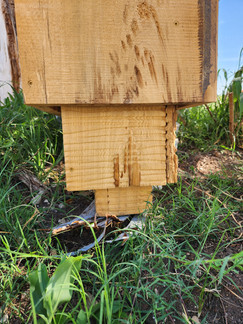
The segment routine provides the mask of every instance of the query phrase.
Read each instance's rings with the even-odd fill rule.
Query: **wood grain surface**
[[[165,116],[166,124],[166,177],[167,183],[176,183],[177,181],[178,158],[176,154],[177,148],[176,150],[175,144],[176,136],[175,132],[176,130],[177,112],[175,107],[174,106],[170,106],[166,108],[166,118]]]
[[[117,216],[121,215],[138,214],[144,211],[149,203],[152,203],[152,187],[129,187],[127,188],[118,188],[103,190],[96,190],[95,195],[96,211],[98,215],[102,216],[111,215],[117,215]]]
[[[24,92],[26,103],[33,105],[98,104],[137,104],[170,103],[179,104],[214,101],[216,97],[216,88],[217,68],[216,64],[217,42],[217,14],[218,0],[71,0],[15,0],[18,37]]]
[[[142,106],[124,106],[121,110],[120,106],[112,107],[66,106],[61,108],[63,128],[65,161],[67,186],[68,191],[77,190],[106,189],[118,187],[143,186],[162,185],[166,184],[166,129],[165,108],[157,106],[152,107]]]

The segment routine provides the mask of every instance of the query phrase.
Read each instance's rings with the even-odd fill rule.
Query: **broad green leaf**
[[[241,92],[240,97],[239,105],[240,111],[240,120],[243,114],[243,92]]]
[[[47,271],[45,264],[41,263],[38,268],[38,276],[41,292],[43,296],[45,292],[48,284],[49,283],[49,279]]]
[[[233,80],[233,90],[234,102],[237,102],[239,100],[241,92],[241,82],[242,82],[241,78],[237,78]]]
[[[235,72],[234,77],[234,78],[238,78],[242,76],[243,71],[243,67],[242,67],[237,71]]]
[[[72,288],[71,286],[74,280],[73,274],[75,270],[79,270],[81,266],[82,256],[77,257],[71,257],[66,259],[59,264],[52,276],[47,287],[46,292],[44,299],[43,304],[47,311],[49,317],[54,314],[58,306],[62,303],[69,302],[72,296]]]
[[[44,307],[43,303],[43,299],[42,288],[41,289],[38,273],[39,270],[35,270],[29,274],[30,288],[30,294],[31,294],[34,305],[32,306],[35,308],[35,312],[38,314],[43,314],[45,317],[46,315],[46,310]]]
[[[77,317],[76,322],[78,324],[85,324],[89,321],[87,321],[87,316],[84,310],[80,310],[80,311]]]

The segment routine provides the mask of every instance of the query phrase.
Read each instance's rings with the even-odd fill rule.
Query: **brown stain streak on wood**
[[[135,53],[138,60],[140,59],[140,51],[137,45],[135,45],[134,48]]]
[[[114,181],[115,187],[119,187],[120,179],[119,164],[119,155],[118,155],[114,158],[113,162],[114,166]]]
[[[94,78],[94,103],[97,102],[104,101],[105,97],[104,99],[104,93],[102,87],[101,79],[101,75],[100,72],[94,71],[94,73],[96,76],[96,78]]]
[[[124,175],[127,171],[127,150],[125,147],[124,158]]]
[[[119,91],[118,87],[114,85],[111,89],[111,90],[112,95],[116,95],[115,94],[119,93]]]
[[[138,67],[135,65],[134,68],[135,73],[138,83],[139,87],[143,88],[144,84],[143,85],[143,80],[142,75]]]
[[[144,51],[145,58],[147,62],[149,68],[150,74],[152,78],[156,83],[158,86],[158,81],[156,71],[154,65],[154,57],[151,51],[150,51],[146,49]]]
[[[169,77],[168,72],[163,64],[162,63],[161,69],[162,67],[162,71],[163,79],[165,80],[167,92],[168,103],[172,103],[171,89],[170,86]]]
[[[140,17],[140,18],[145,19],[150,19],[151,15],[151,13],[150,6],[146,3],[148,2],[144,1],[140,3],[139,3],[137,7],[138,13]]]
[[[161,42],[161,43],[164,47],[164,36],[163,36],[159,21],[159,19],[157,13],[155,9],[152,5],[150,5],[145,1],[141,2],[143,3],[138,4],[137,8],[138,12],[139,15],[141,19],[150,19],[152,18],[156,27],[157,33]]]
[[[119,58],[117,52],[114,52],[114,56],[112,53],[109,53],[110,58],[113,63],[115,64],[116,72],[118,76],[121,74],[121,69],[119,61]]]
[[[131,36],[132,35],[128,34],[126,36],[127,43],[131,49],[133,43],[132,40]]]
[[[154,8],[151,5],[152,14],[153,18],[157,31],[159,38],[163,46],[164,46],[164,37],[163,37],[159,22],[157,14]]]
[[[12,80],[13,86],[18,92],[20,89],[21,75],[20,68],[18,51],[17,44],[17,38],[15,24],[14,6],[12,2],[12,0],[10,4],[8,0],[6,0],[2,2],[2,10],[5,21],[6,29],[8,37],[8,51],[10,60],[11,68]]]
[[[129,7],[128,4],[126,4],[123,11],[123,20],[126,24],[127,22],[127,20],[129,8],[127,7]]]
[[[133,19],[131,25],[131,29],[134,35],[136,35],[138,30],[138,24],[136,20],[137,19]]]
[[[139,95],[139,90],[137,86],[136,87],[134,90],[135,95],[138,97]]]
[[[141,175],[140,168],[138,161],[136,146],[133,142],[133,138],[132,137],[133,135],[131,131],[128,141],[128,170],[129,186],[140,186],[141,179]]]
[[[122,40],[121,39],[121,44],[124,51],[126,51],[126,45],[124,41]]]

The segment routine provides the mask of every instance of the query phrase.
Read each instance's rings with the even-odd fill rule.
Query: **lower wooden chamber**
[[[62,106],[61,111],[63,127],[65,163],[67,187],[68,191],[95,190],[96,210],[99,215],[116,214],[116,215],[135,214],[141,212],[145,209],[147,202],[151,202],[151,196],[152,186],[163,185],[167,183],[176,182],[177,174],[177,159],[175,146],[176,110],[174,106],[162,107],[157,105],[153,106],[132,105],[102,106]]]

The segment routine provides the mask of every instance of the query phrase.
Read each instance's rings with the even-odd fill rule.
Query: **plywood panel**
[[[118,106],[106,107],[70,106],[68,107],[61,107],[64,139],[64,148],[67,186],[68,190],[103,189],[121,187],[162,185],[166,183],[166,161],[165,108],[157,106],[152,107],[142,106],[126,106],[122,107]]]
[[[97,214],[101,216],[112,215],[121,215],[138,214],[144,211],[149,203],[152,203],[152,194],[151,196],[152,187],[129,187],[127,188],[118,188],[103,190],[96,190],[95,194],[96,210]]]
[[[23,79],[23,88],[26,102],[33,105],[47,104],[51,105],[70,104],[93,104],[184,103],[212,101],[216,99],[216,82],[217,68],[216,64],[217,40],[217,0],[114,0],[15,0],[19,46]]]

